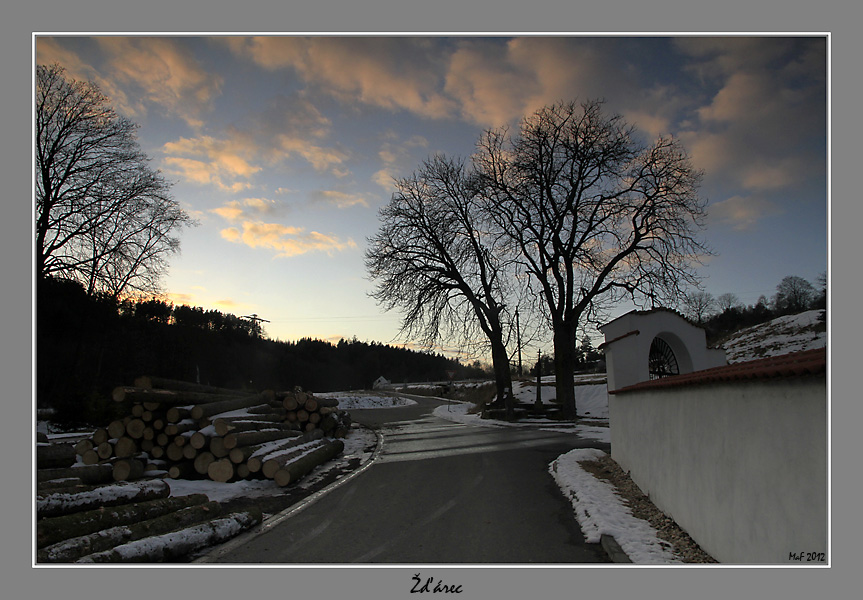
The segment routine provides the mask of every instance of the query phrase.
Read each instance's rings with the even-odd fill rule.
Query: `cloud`
[[[319,190],[311,193],[311,197],[314,201],[334,205],[340,208],[346,208],[357,205],[368,207],[368,202],[362,195],[356,194],[348,194],[343,192],[330,190]]]
[[[276,206],[274,202],[270,200],[261,198],[245,198],[247,199],[229,201],[222,206],[211,210],[214,213],[229,221],[236,222],[245,219],[255,218],[257,216],[272,213]]]
[[[123,37],[100,36],[93,39],[109,57],[105,70],[105,80],[109,78],[128,87],[121,95],[118,87],[113,90],[118,97],[114,99],[134,114],[146,114],[148,104],[155,104],[185,120],[192,127],[201,127],[203,115],[211,109],[214,98],[220,94],[223,78],[205,69],[179,39],[135,36]]]
[[[335,236],[323,234],[315,231],[306,232],[304,228],[288,226],[275,223],[267,223],[260,221],[243,221],[241,228],[235,227],[226,228],[221,231],[222,238],[230,242],[243,244],[251,248],[261,248],[275,251],[275,257],[291,257],[312,252],[326,252],[330,255],[334,252],[356,247],[356,243],[350,239],[343,241]]]
[[[163,144],[162,151],[166,156],[164,160],[166,171],[187,181],[201,185],[213,185],[225,191],[237,192],[251,187],[250,179],[262,170],[261,166],[253,163],[257,150],[253,143],[241,136],[230,139],[217,139],[210,136],[201,136],[196,138],[184,138]]]
[[[403,109],[428,117],[441,118],[453,115],[457,106],[440,91],[442,71],[438,52],[431,52],[437,45],[435,38],[371,37],[315,37],[267,36],[244,38],[227,38],[226,42],[232,51],[251,60],[263,68],[272,70],[289,68],[294,70],[306,81],[345,101],[362,103],[392,110]]]
[[[762,219],[783,213],[782,209],[770,200],[762,197],[747,197],[735,196],[709,205],[709,218],[721,224],[726,224],[739,231],[749,230]]]

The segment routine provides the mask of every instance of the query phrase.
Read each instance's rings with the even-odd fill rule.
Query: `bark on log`
[[[216,394],[251,394],[256,392],[207,385],[186,381],[154,376],[142,376],[134,379],[134,387],[153,389],[162,389],[175,391],[198,392]]]
[[[246,410],[250,415],[270,414],[280,415],[283,418],[286,411],[283,405],[274,406],[270,403],[252,407]]]
[[[191,445],[187,445],[182,448],[183,459],[188,460],[192,460],[196,457],[199,452],[200,451]]]
[[[88,555],[76,561],[80,563],[127,562],[159,562],[176,559],[203,548],[223,542],[262,522],[262,514],[259,508],[251,508],[245,511],[232,513],[224,517],[220,517],[204,523],[157,536],[152,536],[124,544],[107,551]]]
[[[275,482],[281,487],[286,486],[298,480],[307,474],[317,466],[333,458],[343,451],[344,447],[344,443],[340,440],[334,440],[321,447],[286,465],[277,471],[274,477]]]
[[[324,439],[310,442],[304,442],[291,449],[280,452],[274,452],[270,454],[270,458],[265,457],[260,470],[265,477],[269,479],[273,479],[277,471],[285,467],[285,466],[299,457],[327,443]]]
[[[166,425],[163,431],[167,436],[174,436],[189,431],[198,430],[198,423],[194,420],[189,418],[184,420],[172,422]]]
[[[169,408],[166,412],[166,420],[170,423],[178,423],[190,418],[191,410],[191,406],[178,406]]]
[[[74,477],[81,479],[84,484],[91,485],[110,482],[112,479],[112,469],[111,465],[93,465],[91,466],[78,466],[63,468],[38,469],[36,473],[37,477],[37,482]]]
[[[170,497],[91,510],[39,520],[36,525],[36,540],[37,548],[42,548],[70,538],[82,536],[112,527],[146,520],[188,507],[206,503],[210,499],[204,494],[194,494],[185,496]]]
[[[172,465],[168,470],[168,476],[173,479],[197,479],[200,474],[198,474],[194,467],[194,462],[182,462]]]
[[[37,443],[36,450],[36,456],[37,468],[57,468],[70,467],[76,462],[77,454],[75,449],[75,445],[62,443]]]
[[[233,431],[237,432],[271,428],[283,422],[283,417],[278,415],[268,415],[262,414],[251,417],[221,418],[214,419],[213,424],[216,435],[223,436]]]
[[[143,437],[144,430],[146,426],[145,422],[139,418],[134,418],[126,425],[125,430],[125,434],[132,439],[138,440]]]
[[[92,450],[95,446],[91,438],[86,438],[81,440],[74,446],[76,454],[80,455],[84,455],[88,451]]]
[[[168,444],[165,448],[165,455],[167,459],[174,462],[178,462],[183,460],[183,448],[175,444]]]
[[[224,446],[229,451],[236,447],[258,444],[279,439],[298,437],[302,434],[294,429],[272,429],[274,430],[250,431],[229,434],[224,437]]]
[[[170,493],[170,488],[163,480],[137,482],[122,482],[88,487],[72,493],[56,492],[45,494],[37,494],[36,505],[38,518],[51,517],[89,510],[102,506],[115,506],[115,505],[167,497]]]
[[[266,391],[259,394],[248,396],[240,396],[204,404],[198,403],[194,405],[190,412],[190,416],[194,419],[199,419],[238,409],[256,406],[266,402],[273,397],[273,391]]]
[[[113,456],[114,452],[114,446],[117,440],[113,437],[111,440],[101,443],[96,447],[96,451],[98,456],[100,460],[105,460]]]
[[[102,460],[99,456],[96,450],[90,450],[81,455],[81,462],[85,465],[96,465]]]
[[[119,419],[111,422],[107,427],[108,439],[117,439],[125,434],[125,424],[123,420]]]
[[[92,440],[95,446],[107,441],[110,439],[108,432],[106,428],[97,428],[94,432],[92,436]]]
[[[37,561],[42,562],[71,562],[89,554],[106,551],[124,543],[166,533],[176,529],[189,526],[213,519],[220,514],[219,502],[213,501],[202,504],[186,507],[173,512],[135,523],[124,524],[86,535],[66,540],[44,548],[37,553]]]
[[[242,452],[245,457],[245,463],[253,474],[261,471],[264,462],[269,456],[289,449],[311,441],[315,440],[316,436],[305,434],[300,437],[291,438],[287,438],[255,445],[232,449],[232,455],[231,456],[232,462],[239,463],[243,462],[235,460],[234,451]]]
[[[114,445],[114,455],[119,458],[128,458],[138,453],[138,448],[136,442],[131,438],[124,436],[118,439]]]
[[[217,436],[210,439],[209,450],[214,456],[216,458],[222,458],[227,457],[229,453],[229,449],[225,448],[224,437]]]

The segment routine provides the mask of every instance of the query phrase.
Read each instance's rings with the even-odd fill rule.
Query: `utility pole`
[[[253,332],[257,338],[260,328],[256,327],[258,322],[265,322],[269,323],[269,321],[265,319],[259,317],[254,313],[249,316],[244,316],[241,318],[249,319],[253,324]]]
[[[521,377],[522,375],[522,367],[521,344],[520,328],[519,317],[519,312],[517,307],[515,313],[517,332],[517,337],[518,359],[518,376]]]

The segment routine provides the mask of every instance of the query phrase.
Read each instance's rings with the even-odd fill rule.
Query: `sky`
[[[289,342],[308,337],[336,342],[341,338],[397,344],[411,341],[399,337],[400,314],[384,312],[369,295],[374,287],[365,270],[363,253],[379,225],[378,212],[395,190],[392,178],[407,177],[434,153],[468,158],[484,129],[516,126],[522,117],[552,102],[604,98],[608,112],[620,114],[648,138],[672,134],[684,144],[695,167],[705,172],[700,193],[708,202],[708,218],[701,239],[715,252],[699,271],[710,294],[734,293],[745,305],[773,295],[783,276],[797,275],[813,283],[828,270],[829,161],[828,150],[829,55],[826,36],[726,36],[437,35],[433,36],[366,35],[64,36],[36,35],[36,64],[61,63],[70,78],[95,81],[118,112],[137,122],[140,147],[173,186],[172,195],[198,225],[180,232],[181,254],[172,257],[164,288],[170,302],[263,318],[267,337]],[[633,308],[622,304],[612,318]]]

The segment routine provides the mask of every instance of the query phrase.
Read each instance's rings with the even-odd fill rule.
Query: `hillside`
[[[779,317],[765,323],[744,329],[733,334],[718,345],[726,351],[728,363],[735,363],[781,355],[793,352],[825,347],[827,342],[826,323],[818,319],[823,310],[812,310],[797,314]]]

